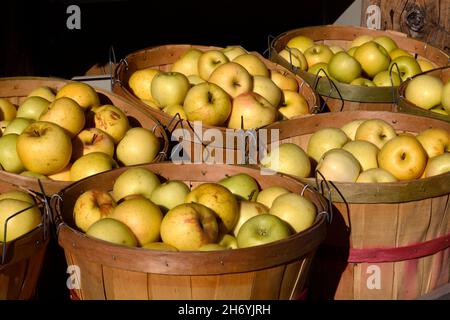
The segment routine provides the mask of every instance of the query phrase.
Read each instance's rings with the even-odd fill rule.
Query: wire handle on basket
[[[61,213],[61,205],[63,201],[63,196],[59,193],[55,193],[57,194],[52,195],[50,199],[50,205],[53,210],[52,211],[51,220],[52,218],[52,224],[54,225],[55,235],[57,235],[59,231],[60,226],[64,223]]]
[[[116,67],[112,75],[112,84],[115,85],[116,83],[121,86],[123,86],[123,85],[122,81],[121,81],[118,73],[121,68],[122,65],[124,65],[125,71],[128,71],[128,62],[126,58],[122,58],[124,59],[120,59],[116,66]]]
[[[315,75],[315,80],[313,85],[313,89],[317,91],[317,87],[321,77],[319,76],[320,72],[324,72],[323,73],[327,79],[329,84],[330,90],[324,101],[322,105],[318,111],[323,113],[326,104],[329,98],[330,98],[334,88],[336,91],[338,95],[341,102],[340,112],[341,111],[342,113],[344,106],[344,100],[338,88],[335,83],[329,76],[326,71],[322,68],[321,67]]]
[[[394,105],[398,105],[399,98],[397,92],[395,88],[393,79],[394,67],[397,69],[397,72],[400,82],[402,82],[401,74],[398,66],[396,62],[395,62],[390,66],[389,71],[389,77],[391,85],[392,101],[396,104]]]
[[[113,66],[115,66],[117,62],[114,48],[112,45],[109,48],[108,56],[109,62],[110,80],[111,88],[113,88],[115,81],[114,77],[113,76],[114,69]]]
[[[152,129],[152,133],[156,135],[156,130],[159,129],[159,130],[162,134],[163,137],[165,132],[166,134],[166,131],[163,125],[162,125],[158,122],[156,122]],[[162,158],[161,161],[163,161],[167,159],[167,155],[165,151],[163,150],[158,152],[158,157],[155,158],[155,160],[159,159],[159,156],[163,157]]]
[[[265,56],[267,55],[270,60],[272,57],[272,50],[273,48],[272,43],[275,38],[276,40],[276,37],[270,34],[267,37],[267,49],[263,52],[263,56]]]
[[[319,170],[315,170],[315,180],[318,191],[328,200],[328,206],[329,212],[325,212],[327,222],[331,225],[333,218],[333,209],[332,196],[330,184]],[[328,196],[327,198],[324,194],[324,184],[327,190]],[[319,181],[319,175],[321,178],[320,184]]]

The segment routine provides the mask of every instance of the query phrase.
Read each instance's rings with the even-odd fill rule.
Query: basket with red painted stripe
[[[309,297],[323,299],[414,299],[450,282],[450,172],[426,178],[388,183],[348,183],[334,182],[330,187],[335,211],[333,221],[329,227],[326,240],[318,251],[312,271]],[[350,121],[358,119],[382,119],[391,124],[397,132],[416,134],[428,128],[440,128],[450,132],[450,123],[434,119],[407,114],[379,111],[351,111],[313,115],[272,126],[267,129],[279,129],[279,139],[281,143],[289,142],[297,144],[305,150],[312,134],[320,128],[329,127],[339,128]],[[304,183],[315,184],[315,180],[311,178],[301,178]]]

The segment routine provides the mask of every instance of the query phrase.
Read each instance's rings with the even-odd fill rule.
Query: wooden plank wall
[[[441,49],[450,55],[450,0],[363,0],[361,19],[361,26],[380,29],[390,29],[402,32],[412,37]]]

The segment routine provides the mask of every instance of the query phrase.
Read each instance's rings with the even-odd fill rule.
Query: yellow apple
[[[292,232],[290,226],[284,221],[275,215],[269,214],[263,214],[252,217],[243,224],[237,237],[238,248],[244,248],[267,244],[273,242],[284,239],[290,236]]]
[[[128,130],[117,146],[116,151],[117,159],[126,166],[148,163],[152,162],[158,154],[160,149],[160,144],[159,140],[153,132],[145,128],[137,127]]]
[[[347,151],[349,151],[359,162],[363,171],[373,168],[377,168],[378,166],[377,157],[379,150],[377,146],[370,142],[362,140],[358,140],[352,141],[346,143],[342,148]]]
[[[338,128],[321,128],[314,133],[310,138],[308,142],[307,149],[307,154],[318,163],[323,154],[329,150],[336,148],[340,148],[348,142],[348,138],[344,131]]]
[[[343,149],[336,148],[326,151],[320,159],[316,168],[327,180],[341,182],[355,182],[359,175],[361,171],[361,166],[359,162],[350,152]]]
[[[224,246],[216,243],[209,243],[211,244],[206,244],[197,249],[200,251],[215,251],[225,250],[229,249]]]
[[[9,191],[1,193],[0,196],[0,200],[7,199],[11,199],[20,200],[28,203],[32,205],[36,204],[35,203],[35,201],[33,197],[28,193],[23,191],[17,190],[12,190],[14,191]]]
[[[153,98],[158,104],[162,108],[171,105],[181,104],[183,103],[187,93],[191,87],[188,78],[184,74],[177,72],[161,72],[154,77],[151,83],[151,93]]]
[[[106,133],[101,130],[97,128],[90,128],[82,130],[72,141],[73,145],[73,150],[72,159],[75,160],[86,154],[93,152],[102,152],[112,157],[114,156],[115,147],[113,139]]]
[[[420,75],[411,79],[406,88],[405,93],[405,98],[411,102],[415,105],[421,108],[428,110],[440,104],[441,102],[443,87],[444,86],[442,80],[434,76],[425,74],[424,75]]]
[[[290,191],[282,187],[278,186],[272,186],[270,187],[264,188],[264,189],[260,191],[256,200],[258,202],[264,205],[268,208],[270,209],[272,205],[274,200],[279,196],[286,193],[289,193]]]
[[[380,45],[389,53],[398,48],[398,46],[395,41],[391,38],[387,36],[381,35],[383,36],[377,36],[372,40]]]
[[[303,71],[307,70],[308,68],[308,64],[306,59],[303,53],[299,50],[295,48],[287,48],[280,51],[278,54],[293,66],[298,68]]]
[[[205,52],[199,57],[198,62],[198,74],[203,80],[207,81],[214,70],[219,66],[230,61],[221,51],[217,50],[211,50]]]
[[[41,121],[46,121],[54,123],[65,129],[69,134],[72,138],[78,134],[84,127],[85,123],[85,119],[84,110],[80,107],[76,101],[70,98],[64,97],[60,97],[62,98],[57,98],[48,106],[48,110],[41,115],[39,119]]]
[[[81,108],[86,109],[98,106],[100,105],[100,100],[98,95],[94,88],[89,85],[85,83],[79,82],[73,82],[63,86],[56,94],[56,99],[63,97],[71,98],[76,101]]]
[[[23,172],[19,174],[22,176],[38,179],[43,180],[48,180],[50,179],[46,176],[35,172],[29,171],[23,171]]]
[[[25,168],[17,152],[17,142],[19,135],[15,134],[8,134],[0,137],[0,164],[4,171],[15,173],[19,173],[25,170]]]
[[[170,245],[163,242],[151,242],[143,245],[142,244],[142,248],[154,250],[163,251],[171,251],[175,252],[179,250],[173,246]]]
[[[416,59],[420,67],[422,72],[424,72],[432,70],[436,68],[431,61],[430,61],[423,59],[417,58],[419,59]]]
[[[427,153],[428,157],[431,158],[441,154],[445,152],[450,152],[450,132],[444,129],[438,128],[432,128],[421,131],[416,137],[423,147]]]
[[[231,61],[238,56],[243,54],[247,54],[248,53],[245,49],[240,46],[236,46],[235,45],[231,46],[228,46],[221,50],[225,55]]]
[[[429,177],[445,173],[450,172],[450,153],[448,152],[447,152],[434,157],[433,157],[428,160],[424,175],[425,177]]]
[[[345,83],[349,83],[360,76],[362,71],[360,63],[357,60],[347,53],[342,51],[337,53],[333,56],[328,64],[328,71],[330,75],[338,81]]]
[[[396,69],[394,68],[390,74],[390,70],[386,70],[382,71],[375,75],[374,79],[373,77],[373,82],[376,86],[381,87],[399,86],[401,83],[401,79],[398,73],[394,71]]]
[[[241,65],[253,76],[259,75],[260,76],[270,77],[270,73],[268,69],[264,63],[260,58],[253,54],[249,53],[245,54],[240,55],[233,59],[233,62],[237,63]]]
[[[353,57],[354,53],[358,47],[353,47],[349,48],[346,52],[349,53],[347,54]]]
[[[18,137],[16,146],[19,157],[27,170],[46,175],[56,173],[60,171],[66,167],[70,161],[72,149],[72,144],[69,136],[64,129],[53,123],[41,121],[37,121],[29,125]]]
[[[406,56],[401,56],[392,60],[389,66],[388,70],[392,70],[398,73],[403,81],[404,81],[422,72],[419,65],[416,60],[412,57]]]
[[[384,169],[380,168],[372,168],[361,172],[356,181],[358,183],[377,183],[396,182],[397,180],[390,172]]]
[[[0,120],[5,120],[9,121],[14,119],[16,117],[17,111],[15,106],[8,100],[4,98],[0,98]]]
[[[115,144],[119,143],[119,142],[124,136],[130,127],[128,119],[124,112],[117,107],[113,105],[104,105],[91,109],[94,113],[94,117],[95,127],[105,132],[113,138]]]
[[[282,96],[282,92],[279,88],[269,77],[261,76],[253,76],[253,92],[257,93],[263,97],[274,107],[278,107],[281,101]]]
[[[361,65],[362,69],[366,75],[372,78],[378,73],[384,70],[388,69],[390,61],[390,57],[387,51],[379,44],[373,41],[369,41],[359,46],[355,51],[353,56]]]
[[[36,228],[41,222],[41,214],[38,207],[34,206],[28,202],[14,199],[4,199],[0,201],[0,242],[4,242],[4,239],[8,242],[18,238]],[[20,214],[16,215],[15,214],[23,210]],[[5,238],[5,226],[6,227],[6,240]],[[14,215],[15,217],[9,218]]]
[[[6,128],[9,124],[12,121],[7,120],[4,120],[0,121],[0,136],[3,135]]]
[[[211,243],[215,243],[217,240],[219,230],[217,220],[213,211],[204,205],[197,203],[184,203],[173,208],[165,215],[162,221],[160,231],[163,242],[175,247],[179,250],[196,250],[204,245]]]
[[[18,117],[9,122],[9,123],[6,127],[3,133],[3,135],[12,134],[18,134],[20,135],[30,124],[34,122],[32,119],[20,118]]]
[[[81,194],[77,199],[74,206],[73,211],[73,215],[76,226],[83,231],[86,232],[92,224],[99,220],[110,216],[116,204],[115,202],[109,193],[101,190],[88,190]]]
[[[163,111],[173,117],[178,117],[184,120],[187,120],[187,117],[183,108],[183,105],[179,104],[180,105],[171,105],[164,108]]]
[[[347,123],[341,127],[341,130],[344,131],[344,132],[350,140],[355,140],[355,138],[356,132],[358,128],[363,122],[367,120],[368,119],[356,119],[358,120],[353,120]]]
[[[289,119],[294,117],[303,115],[310,114],[308,102],[306,100],[301,94],[295,91],[283,90],[282,93],[282,102],[280,107],[278,110],[284,118]]]
[[[336,54],[338,52],[344,51],[344,49],[340,46],[336,45],[332,45],[328,47],[330,48],[330,50],[334,53],[332,54]]]
[[[92,152],[81,157],[74,162],[70,169],[70,181],[77,181],[96,174],[118,168],[116,161],[110,156],[102,152]]]
[[[59,172],[58,172],[47,176],[52,180],[61,181],[72,181],[71,178],[70,170],[72,165],[70,162],[66,167]]]
[[[331,78],[331,76],[329,73],[328,68],[328,64],[326,63],[318,63],[311,66],[308,69],[308,73],[310,73],[316,76],[320,77],[324,77],[329,76],[327,77]]]
[[[272,81],[282,90],[285,90],[298,91],[298,84],[296,80],[293,76],[286,72],[283,73],[277,70],[270,70],[271,76]]]
[[[150,68],[146,68],[133,72],[129,79],[128,84],[133,93],[139,98],[143,100],[154,101],[151,93],[151,84],[154,77],[162,71],[156,69]]]
[[[184,201],[188,203],[192,202],[201,204],[207,207],[217,214],[221,221],[221,229],[224,228],[228,234],[233,229],[239,217],[239,206],[236,197],[226,188],[216,183],[203,183],[192,190],[186,197]]]
[[[242,200],[255,201],[259,192],[259,186],[256,180],[251,176],[245,173],[241,173],[230,176],[227,177],[218,181],[218,185],[219,184],[225,187],[233,194],[239,199]]]
[[[410,53],[402,49],[398,48],[397,48],[389,52],[389,53],[391,60],[393,60],[397,58],[403,56],[412,57],[414,56]]]
[[[425,169],[427,162],[427,156],[426,152],[418,140],[414,136],[408,135],[400,135],[387,142],[381,149],[378,155],[378,159],[379,167],[388,171],[399,180],[407,180],[420,178]]]
[[[368,141],[372,143],[381,149],[385,143],[389,141],[397,135],[395,129],[387,122],[381,119],[369,119],[360,124],[355,134],[355,140],[363,140]]]
[[[328,63],[334,54],[328,46],[323,44],[316,44],[307,49],[304,53],[304,55],[307,61],[308,66],[310,67],[318,63]]]
[[[142,195],[147,198],[151,200],[151,195],[155,188],[161,184],[159,179],[154,173],[149,170],[145,168],[130,168],[125,171],[119,175],[119,177],[115,180],[112,193],[115,200],[119,201],[124,198],[131,195]]]
[[[183,53],[180,58],[175,61],[171,68],[171,72],[176,72],[184,74],[187,77],[191,75],[198,75],[198,61],[200,57],[203,53],[201,50],[194,48],[190,48]]]
[[[350,82],[351,85],[355,85],[367,87],[374,87],[375,85],[371,80],[361,77],[359,77]]]
[[[311,164],[307,154],[302,148],[297,145],[293,143],[283,143],[277,148],[275,148],[268,153],[266,157],[261,160],[261,163],[263,167],[273,170],[277,172],[288,174],[298,177],[308,177],[311,172]]]
[[[314,45],[314,40],[306,36],[300,35],[299,35],[292,38],[287,42],[286,46],[290,48],[295,48],[301,51],[302,52],[304,52],[309,48]]]
[[[252,77],[244,67],[237,63],[233,62],[227,62],[217,67],[211,74],[208,81],[217,85],[227,92],[232,98],[237,96],[242,93],[252,91],[253,83]]]
[[[99,220],[92,224],[90,228],[86,232],[87,235],[92,237],[98,239],[116,244],[121,245],[132,247],[137,246],[137,242],[136,238],[130,228],[125,224],[115,219],[109,218],[105,218]]]
[[[235,129],[256,129],[271,124],[277,120],[278,110],[273,106],[262,96],[254,92],[249,92],[240,95],[233,99],[231,114],[229,118],[228,127]]]
[[[50,104],[50,102],[44,98],[35,96],[31,96],[24,100],[19,106],[17,113],[17,117],[21,118],[25,118],[37,121],[41,115],[47,112]]]
[[[205,80],[196,75],[192,75],[188,76],[189,83],[193,86],[201,83],[205,82]]]
[[[270,210],[270,214],[274,215],[280,218],[291,226],[295,232],[300,232],[312,226],[315,220],[317,213],[317,209],[313,202],[302,196],[297,194],[291,193],[281,195],[275,199]]]
[[[368,42],[373,40],[374,39],[373,36],[369,35],[359,35],[361,36],[357,36],[351,43],[351,47],[357,47],[362,45]]]
[[[443,108],[447,113],[448,114],[450,114],[450,80],[446,80],[448,81],[444,84],[442,91],[441,103]]]
[[[224,90],[215,84],[206,82],[193,86],[190,90],[189,90],[185,99],[183,107],[188,120],[193,121],[201,121],[206,124],[216,126],[223,125],[230,115],[232,106],[230,97]]]
[[[142,196],[140,197],[126,200],[118,204],[113,210],[110,216],[112,218],[120,221],[127,225],[132,231],[136,237],[139,245],[145,244],[149,242],[154,242],[160,240],[160,228],[163,217],[163,215],[159,207],[148,199]]]
[[[229,234],[225,234],[218,239],[218,244],[228,249],[237,249],[237,241],[236,237]]]

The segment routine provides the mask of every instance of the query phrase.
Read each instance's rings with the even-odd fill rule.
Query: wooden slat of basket
[[[85,259],[72,254],[71,259],[72,263],[80,268],[80,279],[81,289],[79,298],[89,300],[105,300],[105,294],[103,286],[103,274],[101,265],[91,262]]]
[[[281,284],[280,292],[279,296],[281,300],[287,300],[291,298],[292,290],[292,283],[294,283],[297,278],[297,277],[302,270],[302,266],[305,262],[306,258],[303,262],[299,262],[297,261],[286,265],[284,273],[284,278]],[[307,260],[311,261],[311,259]],[[300,286],[301,288],[301,283]]]
[[[108,300],[148,300],[147,279],[147,273],[137,272],[120,269],[111,268],[107,266],[102,266],[103,276],[103,282],[105,285],[105,298]]]
[[[278,299],[280,292],[280,286],[282,282],[283,276],[285,269],[285,264],[280,266],[276,267],[259,271],[257,271],[255,276],[253,289],[252,290],[252,299],[257,300],[264,299],[268,299],[273,300]]]
[[[149,274],[147,283],[149,288],[149,299],[172,300],[177,300],[192,299],[191,288],[191,276],[175,276],[160,274]]]

